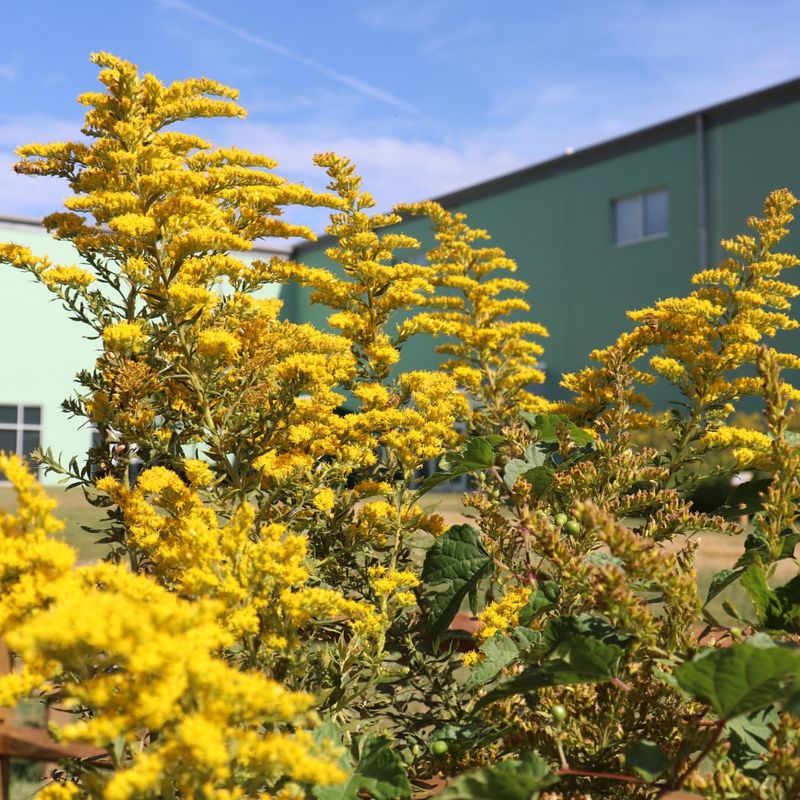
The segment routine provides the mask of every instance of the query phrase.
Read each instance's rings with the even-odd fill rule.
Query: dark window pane
[[[4,430],[0,429],[0,451],[11,453],[16,453],[17,444],[16,443],[17,432],[14,430]]]
[[[24,415],[23,420],[25,424],[37,425],[41,424],[41,407],[30,407],[26,406],[24,409]]]
[[[17,414],[18,408],[14,405],[0,405],[0,424],[4,423],[9,424],[17,424]]]
[[[644,234],[648,236],[668,233],[668,192],[664,190],[648,193],[644,198]]]
[[[33,450],[39,446],[40,442],[40,432],[37,430],[24,430],[22,444],[23,455],[27,457]]]
[[[636,240],[642,238],[643,234],[642,215],[642,195],[614,201],[614,241],[618,244]]]

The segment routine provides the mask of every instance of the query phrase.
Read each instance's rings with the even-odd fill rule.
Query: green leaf
[[[512,759],[500,762],[492,766],[470,770],[449,781],[446,790],[439,796],[439,800],[531,800],[539,797],[539,790],[546,788],[558,782],[558,778],[539,755],[531,754],[523,760]]]
[[[743,642],[734,644],[727,648],[708,648],[677,668],[673,673],[681,688],[691,695],[709,704],[720,718],[728,720],[787,699],[796,685],[800,672],[800,648],[779,643],[764,634],[759,634]]]
[[[745,539],[745,551],[735,564],[733,568],[738,569],[746,567],[752,564],[763,564],[767,562],[793,558],[795,549],[800,539],[800,534],[796,533],[790,528],[782,531],[780,538],[780,550],[778,554],[771,557],[769,542],[764,532],[756,528]]]
[[[760,624],[767,629],[792,633],[800,631],[800,576],[795,577],[782,586],[773,590],[769,587],[763,567],[759,564],[752,564],[744,572],[741,582],[756,609]]]
[[[476,706],[476,710],[499,700],[516,694],[529,692],[552,686],[605,682],[614,677],[624,650],[616,645],[603,643],[592,638],[576,639],[570,643],[563,643],[559,646],[558,655],[545,661],[540,665],[528,667],[517,677],[501,685],[483,697]]]
[[[562,643],[567,643],[571,648],[575,643],[575,639],[581,639],[585,637],[597,640],[605,644],[613,644],[624,649],[634,638],[633,634],[623,633],[617,630],[602,617],[586,614],[563,616],[552,619],[548,624],[545,634],[545,642],[554,653]]]
[[[359,782],[354,778],[355,770],[354,763],[347,749],[342,746],[342,733],[335,723],[330,720],[324,720],[314,731],[313,736],[316,743],[321,745],[326,742],[330,742],[340,749],[340,755],[337,761],[337,765],[347,776],[344,783],[331,786],[315,786],[312,790],[313,796],[318,800],[358,800]]]
[[[469,525],[457,525],[452,527],[436,540],[426,554],[421,577],[426,586],[432,588],[438,585],[443,585],[442,589],[432,596],[429,612],[432,639],[438,643],[459,610],[464,599],[470,593],[474,593],[480,580],[493,572],[493,561],[482,545],[477,531]]]
[[[553,483],[554,473],[554,469],[544,466],[539,467],[535,467],[522,474],[521,477],[531,485],[533,496],[536,498],[541,498]]]
[[[665,752],[654,742],[647,740],[641,740],[632,746],[626,755],[625,764],[627,769],[633,772],[650,784],[655,781],[662,775],[669,765],[669,759]]]
[[[740,716],[728,722],[726,726],[730,747],[729,756],[739,770],[751,777],[758,778],[763,778],[763,768],[764,762],[762,756],[768,749],[768,742],[771,737],[778,722],[779,718],[776,706],[772,705],[747,715]]]
[[[795,448],[800,447],[800,432],[788,430],[784,432],[784,439],[791,447]]]
[[[739,578],[742,573],[742,570],[728,569],[723,569],[715,574],[712,578],[708,590],[705,605],[707,605],[729,585]]]
[[[760,564],[752,564],[744,570],[741,579],[741,584],[747,593],[755,609],[759,619],[763,622],[773,598],[772,592],[767,583],[765,574],[763,568]]]
[[[524,411],[521,415],[528,423],[530,427],[538,432],[538,441],[546,443],[558,443],[558,428],[565,429],[574,443],[580,447],[594,444],[595,440],[589,433],[571,422],[567,416],[562,414],[534,414]]]
[[[412,789],[400,756],[392,750],[387,739],[368,737],[362,746],[360,758],[354,779],[358,780],[360,789],[366,791],[376,800],[395,800],[411,797]]]
[[[494,464],[494,455],[492,442],[497,443],[497,437],[471,437],[460,450],[449,454],[440,464],[444,471],[437,472],[421,482],[416,494],[421,495],[440,484],[462,475],[487,469]]]
[[[515,661],[519,655],[519,646],[512,637],[498,631],[493,637],[482,644],[479,651],[484,655],[484,659],[478,664],[472,668],[465,684],[465,688],[470,689],[483,685],[494,679],[502,669]]]
[[[527,625],[535,618],[544,612],[553,608],[558,598],[560,591],[559,585],[554,581],[545,581],[540,583],[537,589],[531,593],[527,603],[519,612],[519,621],[521,625]]]

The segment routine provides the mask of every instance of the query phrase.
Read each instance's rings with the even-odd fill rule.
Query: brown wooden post
[[[11,758],[40,762],[56,762],[62,758],[94,759],[96,763],[107,765],[107,752],[95,747],[78,743],[69,743],[63,744],[55,740],[46,729],[13,724],[13,709],[0,707],[0,800],[9,800]],[[11,656],[6,643],[0,639],[0,675],[9,674],[12,670]]]

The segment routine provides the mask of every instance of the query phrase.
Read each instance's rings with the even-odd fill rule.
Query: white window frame
[[[16,407],[17,411],[17,420],[16,424],[0,422],[0,430],[11,430],[16,432],[15,448],[15,453],[21,456],[23,449],[23,435],[25,431],[35,430],[39,432],[39,447],[42,443],[44,427],[44,406],[31,403],[22,403],[0,402],[0,406]],[[27,408],[39,408],[39,423],[36,424],[24,422],[24,410]],[[9,486],[10,482],[5,479],[0,479],[0,486]],[[39,468],[38,465],[30,465],[34,471],[38,475]]]
[[[614,247],[624,247],[640,243],[668,237],[670,218],[669,212],[670,204],[670,197],[669,186],[662,185],[645,190],[612,198],[611,203],[611,237]],[[617,209],[620,202],[629,201],[634,199],[640,199],[640,236],[622,241],[617,241]],[[645,234],[645,196],[665,192],[667,199],[667,227],[665,231],[652,234]]]

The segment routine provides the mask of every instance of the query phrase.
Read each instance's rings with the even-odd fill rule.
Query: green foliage
[[[467,771],[449,783],[448,788],[440,796],[441,800],[528,800],[536,800],[539,796],[539,791],[557,783],[558,779],[549,768],[544,760],[534,754],[522,760],[509,759],[492,766]]]
[[[764,634],[759,634],[743,642],[721,649],[708,648],[701,651],[691,660],[679,666],[674,673],[679,686],[694,697],[710,705],[719,718],[727,720],[756,711],[772,704],[786,702],[800,677],[800,647],[779,643]]]
[[[460,609],[465,598],[469,597],[471,607],[476,611],[478,583],[492,573],[493,567],[492,559],[483,546],[478,532],[469,525],[459,525],[452,527],[434,542],[426,555],[422,571],[422,581],[433,590],[438,586],[442,587],[430,598],[428,613],[431,635],[435,643],[439,641]]]

